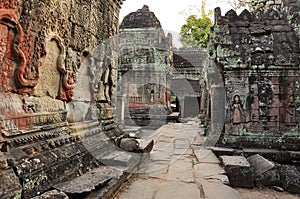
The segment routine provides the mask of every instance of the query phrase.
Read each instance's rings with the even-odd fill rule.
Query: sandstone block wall
[[[0,198],[20,197],[27,198],[34,196],[48,189],[53,185],[76,176],[80,172],[84,172],[96,162],[87,149],[83,146],[81,139],[90,135],[102,135],[103,133],[97,120],[100,112],[103,120],[108,119],[112,124],[112,113],[110,109],[111,100],[117,80],[117,66],[116,45],[114,40],[109,38],[118,32],[118,13],[123,0],[109,0],[105,1],[83,0],[1,0],[0,5],[0,144],[0,173],[1,185]],[[111,125],[106,129],[111,130],[116,128],[116,125]],[[92,146],[97,147],[98,142]]]
[[[300,55],[299,38],[299,1],[277,1],[250,12],[245,10],[239,15],[231,10],[221,17],[221,10],[216,8],[215,23],[211,37],[210,53],[223,78],[226,95],[226,112],[225,131],[220,140],[220,144],[233,147],[260,147],[284,149],[299,150],[300,146],[299,121],[300,123],[299,72]]]

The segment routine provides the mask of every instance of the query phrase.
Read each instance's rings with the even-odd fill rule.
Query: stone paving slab
[[[157,151],[161,151],[170,152],[170,153],[172,152],[174,148],[174,144],[173,142],[169,143],[163,142],[155,142],[152,152],[149,154],[153,154]]]
[[[141,166],[137,172],[137,173],[142,174],[148,175],[150,177],[160,177],[158,178],[162,177],[158,175],[162,175],[166,173],[167,173],[169,165],[171,164],[170,161],[158,161],[160,160],[154,161],[150,159],[149,159],[142,165]]]
[[[174,155],[193,155],[193,150],[191,148],[185,149],[179,149],[175,148],[174,151]]]
[[[130,188],[125,191],[125,193],[118,199],[136,199],[134,198],[143,199],[153,199],[154,196],[157,189],[157,188],[161,182],[160,180],[155,179],[151,179],[143,180],[145,179],[140,179],[138,180],[133,182],[130,186]]]
[[[202,181],[201,182],[203,188],[205,199],[241,199],[240,195],[237,191],[232,188],[221,183]]]
[[[168,175],[167,180],[178,180],[183,182],[192,183],[194,182],[194,175],[193,177],[194,170],[192,167],[192,157],[189,158],[181,159],[180,159],[176,161],[172,164],[169,167],[168,171]]]
[[[201,149],[201,144],[205,139],[200,136],[199,124],[194,121],[183,124],[169,124],[165,125],[153,133],[154,137],[150,138],[156,141],[148,161],[139,171],[139,179],[131,185],[127,191],[123,193],[119,199],[144,198],[163,199],[201,199],[205,197],[201,195],[201,185],[205,184],[203,192],[212,199],[219,199],[212,197],[214,193],[213,189],[218,188],[222,191],[228,193],[224,199],[234,199],[238,197],[230,197],[237,192],[232,193],[230,187],[224,186],[221,182],[228,183],[228,179],[220,165],[220,161],[210,150],[198,150],[192,149],[191,145],[196,146]]]
[[[200,191],[196,185],[192,183],[185,183],[178,181],[168,181],[160,185],[159,189],[154,199],[169,199],[167,198],[174,199],[200,199]]]
[[[170,161],[171,159],[172,153],[167,151],[155,151],[154,153],[150,154],[150,159],[153,161]]]
[[[218,164],[206,163],[201,163],[194,166],[195,173],[195,177],[197,182],[202,182],[200,181],[205,180],[209,182],[220,182],[224,184],[229,185],[229,180],[224,169]]]
[[[221,175],[225,174],[225,170],[218,164],[204,163],[200,163],[202,164],[196,164],[194,167],[195,173],[197,177],[201,178],[205,178],[211,176],[217,175]]]
[[[179,139],[175,139],[175,146],[173,146],[177,149],[186,149],[190,148],[191,141],[187,139],[183,138]]]
[[[200,163],[209,163],[220,164],[220,161],[219,160],[214,153],[210,150],[206,150],[200,149],[201,150],[197,150],[194,152],[197,158]]]

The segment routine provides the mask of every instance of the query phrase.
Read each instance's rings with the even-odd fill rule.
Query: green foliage
[[[180,40],[183,46],[183,48],[196,47],[207,47],[209,35],[210,33],[210,28],[212,27],[213,23],[207,15],[202,13],[202,16],[198,18],[196,15],[192,15],[187,18],[186,23],[181,27],[180,36]]]

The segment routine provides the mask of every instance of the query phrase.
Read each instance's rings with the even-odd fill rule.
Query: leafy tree
[[[213,23],[209,17],[208,16],[210,15],[205,13],[205,6],[206,0],[202,0],[201,11],[201,17],[197,17],[196,15],[190,15],[187,19],[185,24],[181,27],[180,36],[180,40],[183,46],[182,45],[183,48],[196,47],[207,47],[209,35],[210,33],[210,29],[213,25]]]
[[[187,18],[186,23],[181,27],[180,38],[181,43],[183,44],[183,48],[196,47],[207,47],[208,39],[210,32],[210,28],[213,24],[211,20],[206,16],[198,19],[196,15],[192,15]]]

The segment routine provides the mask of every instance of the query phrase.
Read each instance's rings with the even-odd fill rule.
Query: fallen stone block
[[[258,176],[271,169],[275,167],[275,164],[261,156],[262,155],[257,154],[255,155],[253,155],[248,158],[247,159],[247,160],[254,169],[255,176]]]
[[[221,162],[224,167],[229,179],[230,185],[234,187],[253,188],[254,186],[254,169],[247,160],[244,156],[220,156],[220,158]]]
[[[104,156],[98,157],[97,156],[97,160],[103,164],[109,166],[118,166],[125,167],[129,169],[134,167],[141,163],[141,162],[143,158],[143,153],[135,153],[123,151],[116,150]]]
[[[277,166],[275,166],[275,167],[263,173],[255,178],[255,184],[257,187],[270,186],[282,186],[282,183],[280,177],[279,171]]]
[[[281,184],[279,172],[277,166],[272,162],[268,160],[262,156],[258,154],[254,155],[253,155],[246,159],[248,160],[248,161],[254,169],[255,180],[255,184],[257,187],[268,186],[281,186]]]
[[[63,182],[59,184],[53,186],[53,188],[54,188],[65,193],[73,195],[75,194],[79,194],[88,193],[96,189],[96,188],[100,188],[106,185],[112,178],[111,176],[104,173],[102,168],[98,168],[98,169],[93,170],[84,174],[81,176],[69,181]]]
[[[300,193],[300,173],[295,166],[287,165],[282,165],[279,170],[280,176],[283,186],[284,189],[289,192],[294,193]]]
[[[121,149],[125,149],[123,150],[131,152],[137,150],[139,148],[139,144],[137,140],[133,138],[124,138],[120,140],[120,145],[119,145]]]

